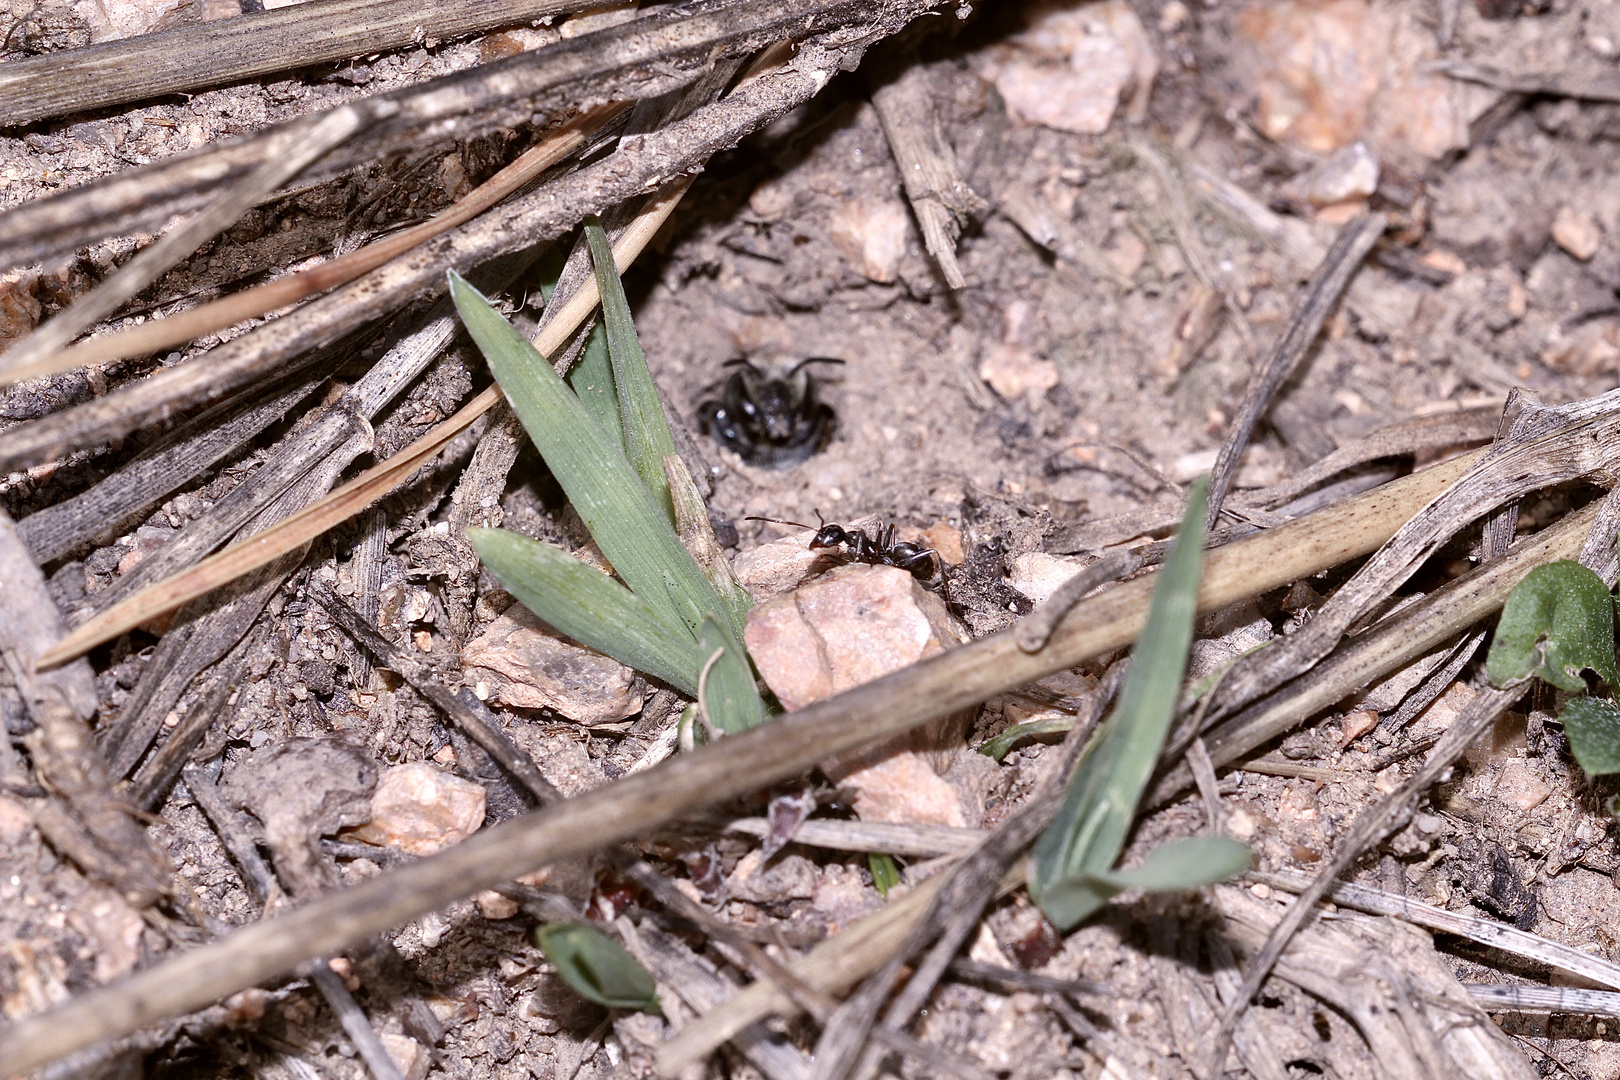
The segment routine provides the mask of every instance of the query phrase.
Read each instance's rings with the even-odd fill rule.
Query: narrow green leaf
[[[1175,891],[1193,888],[1229,879],[1247,870],[1252,860],[1252,853],[1246,845],[1224,836],[1194,836],[1161,844],[1151,851],[1141,866],[1126,870],[1112,870],[1088,876],[1119,890],[1138,888],[1151,892]]]
[[[900,873],[891,855],[884,853],[873,852],[868,855],[869,866],[874,886],[885,899],[889,896],[889,891],[901,883]]]
[[[1573,561],[1562,560],[1535,567],[1509,596],[1504,605],[1487,658],[1487,674],[1497,687],[1534,675],[1571,693],[1587,689],[1581,672],[1591,669],[1611,688],[1620,684],[1615,661],[1614,604],[1607,587],[1593,571]]]
[[[617,941],[589,924],[581,922],[556,922],[543,925],[535,931],[535,941],[569,986],[588,999],[608,1007],[634,1009],[647,1012],[659,1012],[656,982],[650,973]]]
[[[470,528],[465,531],[481,560],[511,593],[538,617],[564,634],[691,695],[696,693],[696,674],[701,663],[695,642],[682,630],[669,626],[629,589],[559,548],[506,530]]]
[[[622,451],[624,447],[619,403],[614,385],[612,369],[608,354],[606,331],[601,319],[595,319],[584,349],[567,376],[567,382],[603,429],[617,440]]]
[[[1171,842],[1154,849],[1142,866],[1128,870],[1085,873],[1053,882],[1041,896],[1041,907],[1056,926],[1072,926],[1086,918],[1113,897],[1128,889],[1137,888],[1150,892],[1180,891],[1228,879],[1246,870],[1251,863],[1251,852],[1245,845],[1225,837],[1201,836]]]
[[[1147,621],[1140,637],[1118,706],[1096,735],[1069,782],[1057,816],[1035,845],[1031,892],[1058,928],[1066,931],[1095,911],[1108,898],[1078,879],[1108,871],[1119,857],[1142,793],[1161,752],[1181,688],[1192,637],[1198,587],[1202,568],[1208,480],[1201,477],[1192,487],[1180,529],[1153,593]]]
[[[1000,763],[1015,747],[1030,739],[1045,735],[1067,733],[1074,725],[1074,717],[1053,717],[1028,721],[1011,727],[989,740],[980,748],[980,752]]]
[[[537,448],[609,562],[636,595],[672,627],[685,626],[694,637],[706,613],[723,609],[708,580],[675,535],[667,513],[655,503],[620,449],[542,356],[463,279],[451,271],[450,290],[460,316]]]
[[[610,361],[622,420],[622,428],[627,456],[649,492],[673,523],[675,518],[663,465],[666,456],[676,453],[668,422],[637,337],[629,307],[606,234],[597,218],[586,218],[584,232],[591,251],[599,289]]]
[[[1568,701],[1560,716],[1576,761],[1589,777],[1620,773],[1620,710],[1611,703],[1582,695]]]
[[[748,612],[754,607],[753,598],[737,580],[716,538],[708,516],[708,510],[683,459],[673,454],[665,457],[663,464],[670,489],[678,533],[682,543],[698,563],[721,600],[737,640],[743,640]]]
[[[713,726],[724,734],[736,734],[764,722],[765,711],[748,659],[726,623],[716,616],[707,616],[700,629],[698,653],[707,669],[706,678],[700,675],[702,703]]]

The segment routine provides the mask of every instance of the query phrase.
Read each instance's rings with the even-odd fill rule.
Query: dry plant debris
[[[348,0],[280,5],[42,0],[9,11],[0,45],[0,519],[0,1075],[562,1078],[632,1075],[830,1077],[856,1065],[903,1077],[1333,1076],[1611,1076],[1618,1070],[1613,781],[1578,743],[1608,716],[1598,680],[1492,688],[1483,675],[1497,609],[1535,566],[1573,558],[1614,584],[1616,375],[1620,372],[1620,201],[1614,196],[1620,21],[1607,3],[1043,1],[999,7],[898,0],[697,0],[659,5],[490,2],[377,12]],[[627,323],[596,319],[600,290],[577,226],[603,220],[653,379],[625,414],[670,416],[670,444],[633,462],[709,581],[739,581],[756,602],[747,643],[781,717],[686,753],[723,689],[713,667],[660,680],[565,639],[515,603],[473,544],[498,528],[613,574],[443,299],[447,270],[466,275],[593,402]],[[1173,897],[1119,896],[1065,935],[1031,901],[1022,864],[1091,730],[1105,719],[1192,479],[1215,470],[1210,542],[1188,679],[1120,866],[1197,835],[1228,835],[1255,852],[1250,878]],[[746,461],[698,429],[732,359],[841,358],[813,370],[837,433],[824,450],[777,468]],[[580,998],[532,932],[583,920],[657,985],[658,1014]],[[842,566],[759,519],[833,521],[934,548],[946,573],[937,594],[897,567]]]

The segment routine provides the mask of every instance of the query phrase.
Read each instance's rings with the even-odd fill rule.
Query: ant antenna
[[[846,361],[840,358],[826,357],[810,357],[801,361],[792,368],[788,373],[789,376],[796,374],[807,365],[814,363],[824,363],[841,365],[845,365]]]
[[[782,519],[754,516],[748,516],[743,520],[754,520],[782,524],[804,529],[812,529],[813,527],[803,523],[795,522]]]

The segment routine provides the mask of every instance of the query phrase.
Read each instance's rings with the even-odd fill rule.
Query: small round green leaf
[[[1534,675],[1566,691],[1577,692],[1587,689],[1581,673],[1590,669],[1611,687],[1620,682],[1616,674],[1613,601],[1601,578],[1582,565],[1567,559],[1535,567],[1511,593],[1503,608],[1487,659],[1487,671],[1493,684],[1500,686]]]
[[[543,925],[535,931],[536,942],[570,987],[583,996],[604,1006],[659,1012],[655,980],[627,950],[610,936],[584,922],[555,922]]]
[[[1576,761],[1589,776],[1596,776],[1620,773],[1620,711],[1612,703],[1584,696],[1569,700],[1560,716]]]

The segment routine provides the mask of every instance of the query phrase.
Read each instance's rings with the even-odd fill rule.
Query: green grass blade
[[[873,852],[869,854],[869,866],[874,886],[883,898],[887,900],[890,890],[901,884],[901,874],[890,854]]]
[[[1096,736],[1069,783],[1056,818],[1035,844],[1031,891],[1054,924],[1066,931],[1093,913],[1108,897],[1081,880],[1053,889],[1060,882],[1108,872],[1120,855],[1140,798],[1160,754],[1181,689],[1192,638],[1198,586],[1202,569],[1208,478],[1202,478],[1193,485],[1178,536],[1153,593],[1147,623],[1139,640],[1118,706]]]
[[[1195,836],[1165,843],[1153,849],[1140,867],[1127,870],[1114,870],[1088,875],[1121,891],[1131,888],[1140,888],[1150,892],[1179,891],[1229,879],[1249,868],[1253,854],[1247,846],[1235,840],[1220,836]]]
[[[621,450],[548,363],[474,288],[452,271],[449,289],[462,319],[531,438],[611,565],[635,594],[671,627],[687,627],[694,639],[706,613],[723,609],[705,575],[677,538],[668,516],[653,500]]]
[[[624,447],[619,401],[615,389],[604,324],[598,319],[593,326],[581,355],[567,376],[567,382],[603,429],[617,440],[622,451]]]
[[[668,455],[663,463],[675,511],[677,531],[683,545],[694,557],[720,598],[730,622],[732,631],[738,641],[744,638],[747,615],[754,605],[753,598],[737,580],[715,536],[708,512],[683,459],[678,455]]]
[[[596,217],[586,218],[584,230],[596,271],[609,354],[622,422],[626,455],[657,504],[664,510],[672,524],[676,520],[662,461],[676,451],[670,429],[638,339],[607,236]]]
[[[725,622],[712,615],[705,619],[699,633],[698,653],[707,669],[707,677],[700,677],[702,702],[714,727],[725,734],[736,734],[763,723],[766,714],[747,656]]]
[[[1000,763],[1008,753],[1028,739],[1046,735],[1065,733],[1072,729],[1075,721],[1073,716],[1061,716],[1028,721],[1014,725],[986,742],[980,749],[981,753]]]
[[[658,1012],[660,1007],[654,978],[623,946],[599,929],[582,922],[559,922],[544,924],[535,931],[535,941],[568,985],[583,996],[604,1006]]]
[[[465,531],[479,557],[507,589],[535,615],[565,635],[663,681],[690,696],[696,693],[696,676],[701,663],[695,642],[682,631],[668,625],[626,587],[558,548],[505,530],[470,528]]]

